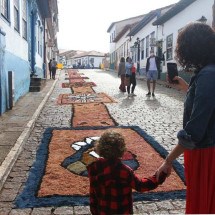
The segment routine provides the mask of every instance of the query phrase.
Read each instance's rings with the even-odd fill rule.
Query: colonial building
[[[61,63],[65,66],[63,67],[72,67],[73,63],[74,65],[73,58],[73,57],[80,54],[85,53],[85,51],[77,50],[63,50],[65,51],[61,51],[59,54],[60,62]]]
[[[84,68],[97,68],[101,67],[102,63],[105,67],[106,68],[110,67],[108,66],[107,65],[107,60],[109,63],[109,54],[102,53],[97,51],[88,51],[72,50],[67,50],[69,51],[64,51],[59,54],[60,62],[66,67],[72,67],[77,68],[75,67]]]
[[[159,44],[163,43],[157,39],[157,28],[151,24],[159,17],[166,13],[173,5],[169,5],[169,6],[161,8],[151,11],[147,14],[145,16],[126,36],[131,38],[131,43],[130,41],[131,47],[130,46],[131,56],[136,66],[139,73],[142,74],[145,72],[146,61],[150,54],[150,50],[153,49],[158,55],[162,55],[162,46]],[[155,45],[156,45],[158,44],[159,49],[155,50]],[[155,39],[157,42],[157,44],[155,44]],[[136,63],[139,62],[139,64]]]
[[[110,69],[117,69],[117,67],[119,59],[119,53],[124,53],[128,55],[128,53],[130,48],[129,41],[130,43],[129,39],[125,38],[119,41],[120,37],[117,35],[125,35],[123,34],[130,30],[134,24],[141,20],[144,16],[145,15],[141,15],[139,16],[130,18],[115,22],[111,23],[107,31],[110,35]]]
[[[212,26],[213,20],[213,8],[214,0],[181,0],[176,4],[168,11],[157,19],[157,20],[153,22],[153,26],[157,27],[157,41],[162,41],[162,47],[166,52],[166,61],[163,67],[162,79],[165,79],[167,68],[167,62],[175,62],[175,55],[174,51],[176,47],[176,43],[179,32],[189,23],[199,21],[207,24]],[[180,72],[183,69],[178,66]],[[183,77],[183,71],[181,75]]]
[[[54,56],[57,51],[56,31],[58,30],[57,0],[48,1],[40,0],[1,0],[0,9],[0,114],[11,108],[21,96],[25,95],[29,90],[31,77],[35,77],[46,78],[46,70],[47,58]],[[48,42],[51,37],[54,40],[56,49],[48,47]],[[51,21],[46,20],[51,18]]]
[[[126,23],[120,25],[122,30],[117,32],[114,39],[110,41],[110,53],[112,53],[111,57],[112,56],[110,65],[112,69],[115,69],[112,64],[114,62],[118,64],[121,56],[127,57],[128,56],[132,57],[135,64],[141,74],[144,74],[145,70],[147,57],[149,57],[150,50],[153,49],[158,56],[161,56],[164,51],[165,53],[165,60],[162,64],[161,68],[162,72],[159,74],[159,78],[166,80],[167,64],[169,62],[175,62],[175,58],[174,51],[176,46],[176,42],[178,34],[183,28],[186,25],[191,22],[199,21],[201,22],[205,22],[211,26],[213,22],[213,14],[215,14],[213,10],[214,0],[182,0],[177,3],[166,7],[153,10],[143,16],[141,20],[137,21],[137,23],[134,22],[133,25],[129,25]],[[113,33],[112,33],[114,24],[112,23],[109,29],[110,37],[112,38]],[[179,67],[179,71],[183,69]]]
[[[96,51],[88,51],[90,52],[85,52],[76,55],[71,58],[73,67],[74,66],[77,66],[83,68],[100,68],[102,63],[103,63],[103,60],[105,57],[106,56],[105,53],[103,53]]]

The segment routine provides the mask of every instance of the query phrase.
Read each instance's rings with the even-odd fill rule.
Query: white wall
[[[117,40],[115,47],[116,45],[117,55],[118,53],[118,57],[117,61],[118,59],[117,65],[119,64],[120,60],[121,51],[123,52],[123,56],[122,54],[121,58],[122,56],[126,58],[128,56],[130,56],[130,37],[127,37],[127,35],[130,31],[129,29],[119,40],[118,42]],[[128,54],[127,52],[127,46],[129,50]]]
[[[150,22],[135,35],[133,36],[130,44],[132,45],[130,46],[133,46],[137,38],[141,39],[139,40],[145,39],[144,42],[144,58],[145,59],[141,60],[141,52],[140,55],[140,68],[145,68],[146,66],[146,59],[147,61],[146,52],[146,37],[152,33],[153,32],[155,32],[155,39],[156,37],[157,27],[152,25],[152,23],[157,19],[155,18]],[[150,46],[149,49],[151,48]]]
[[[20,17],[20,32],[17,32],[14,28],[14,12],[13,1],[11,1],[10,6],[10,23],[2,17],[0,19],[0,25],[3,31],[6,32],[6,38],[5,36],[6,42],[6,51],[7,51],[14,54],[14,55],[18,56],[24,60],[28,61],[28,44],[26,40],[22,37],[22,5],[20,2],[20,9],[19,7]]]
[[[212,7],[214,3],[214,0],[197,0],[182,11],[173,17],[165,23],[164,23],[163,27],[159,25],[158,35],[158,39],[163,39],[164,43],[163,44],[163,51],[167,50],[166,49],[166,37],[171,34],[173,34],[173,60],[168,61],[165,63],[170,62],[175,62],[174,57],[174,51],[176,47],[176,43],[178,34],[178,31],[184,27],[186,25],[191,22],[193,22],[199,19],[203,16],[207,17],[207,22],[211,27],[212,25],[212,18],[213,20],[212,13]],[[164,71],[166,71],[166,67],[164,67]]]
[[[94,58],[94,67],[99,67],[100,64],[102,64],[102,59],[105,57],[95,56],[89,56],[89,60],[90,58]]]
[[[109,31],[110,38],[109,36],[110,49],[110,53],[114,52],[115,50],[115,43],[111,41],[113,40],[112,36],[114,33],[115,31],[116,33],[116,25],[114,25],[111,29],[110,33]]]

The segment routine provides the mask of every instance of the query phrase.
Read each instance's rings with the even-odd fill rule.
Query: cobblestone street
[[[88,81],[92,81],[96,83],[95,92],[104,92],[117,101],[116,103],[106,104],[110,114],[120,126],[133,125],[138,126],[150,135],[168,151],[172,149],[177,142],[176,134],[182,128],[183,101],[186,94],[171,88],[166,88],[165,86],[157,84],[155,94],[155,98],[151,97],[146,97],[147,88],[145,80],[137,80],[137,86],[135,90],[136,97],[127,97],[127,93],[121,93],[118,88],[120,81],[116,73],[110,71],[92,70],[78,70],[86,76],[89,77]],[[36,153],[44,132],[48,127],[54,127],[69,128],[71,125],[72,110],[70,105],[58,105],[56,101],[60,93],[71,93],[70,88],[62,88],[62,83],[65,82],[65,71],[61,70],[59,74],[59,79],[44,108],[35,123],[34,128],[11,172],[5,183],[0,195],[0,215],[20,215],[29,214],[34,215],[65,214],[90,214],[89,206],[61,207],[51,207],[19,209],[14,208],[14,201],[17,196],[23,189],[26,181],[28,177],[29,171],[36,157]],[[157,201],[148,201],[134,202],[134,214],[184,214],[185,204],[184,196],[176,198],[177,192],[167,200],[158,197]],[[183,165],[183,157],[179,157],[178,162]]]

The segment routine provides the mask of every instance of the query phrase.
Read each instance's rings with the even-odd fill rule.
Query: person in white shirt
[[[150,52],[150,56],[147,60],[146,67],[147,85],[148,89],[148,93],[145,95],[150,96],[152,95],[153,97],[155,96],[154,91],[155,91],[156,83],[158,77],[158,73],[160,69],[160,62],[163,61],[164,61],[164,53],[162,57],[162,58],[155,56],[154,52],[152,49]],[[151,94],[150,83],[152,79],[153,83],[152,93]]]

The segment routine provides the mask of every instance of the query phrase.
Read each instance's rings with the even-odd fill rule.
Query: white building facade
[[[127,54],[127,45],[128,43],[127,39],[126,37],[125,41],[119,41],[118,44],[115,42],[114,42],[118,35],[122,32],[126,25],[131,25],[141,20],[144,16],[145,15],[141,15],[139,16],[130,18],[116,22],[113,22],[109,27],[107,31],[110,35],[110,69],[117,69],[117,67],[119,60],[120,56],[116,53],[119,53],[119,47],[123,46],[122,47],[120,52],[126,52]],[[126,42],[127,44],[125,44]]]
[[[121,36],[121,38],[114,42],[114,39],[110,45],[110,53],[115,53],[115,57],[114,59],[118,64],[119,60],[116,56],[122,56],[126,57],[126,52],[118,51],[120,47],[128,41],[129,41],[130,56],[131,56],[137,68],[138,67],[137,62],[139,62],[139,68],[140,74],[144,74],[146,66],[146,61],[149,56],[150,51],[152,48],[158,56],[162,57],[162,53],[166,52],[165,53],[165,61],[161,63],[161,70],[159,74],[160,79],[166,80],[167,64],[169,62],[175,62],[175,58],[174,51],[176,46],[176,42],[179,31],[183,29],[184,26],[191,22],[200,21],[206,22],[208,25],[212,26],[213,18],[213,10],[214,0],[182,0],[177,3],[166,7],[157,9],[148,13],[131,29]],[[110,33],[115,30],[113,26]],[[115,38],[120,37],[117,33]],[[111,61],[113,64],[113,56]],[[126,25],[124,23],[124,28]]]
[[[158,31],[157,32],[158,36],[158,40],[163,41],[163,50],[166,51],[166,63],[164,64],[163,71],[166,72],[167,70],[167,63],[170,62],[175,62],[176,63],[174,49],[175,51],[178,34],[186,25],[192,22],[200,21],[204,22],[209,25],[212,26],[213,18],[213,8],[214,0],[186,0],[186,5],[184,6],[187,6],[183,8],[180,4],[181,4],[185,1],[181,1],[165,14],[153,23],[154,26],[157,26]],[[179,67],[179,70],[183,69]],[[165,76],[165,72],[163,75]],[[162,78],[165,79],[165,77]],[[179,11],[178,13],[176,12]]]

